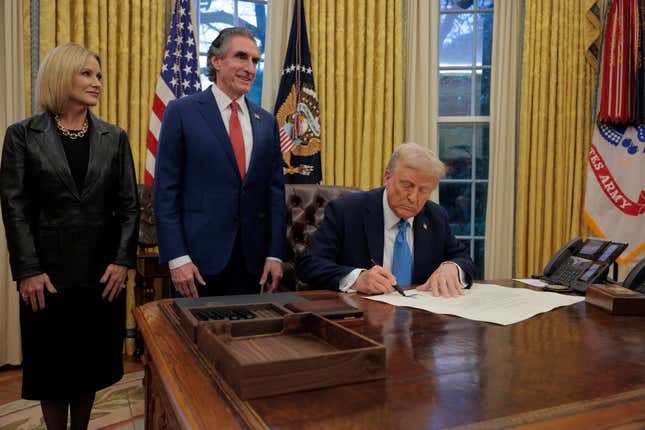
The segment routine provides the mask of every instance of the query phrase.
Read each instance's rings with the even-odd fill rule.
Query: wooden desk
[[[274,428],[356,429],[439,429],[455,427],[466,429],[495,429],[517,427],[528,429],[609,429],[645,429],[645,317],[613,316],[583,302],[543,314],[510,326],[501,326],[407,308],[395,308],[389,305],[346,295],[346,300],[355,301],[364,312],[365,322],[351,328],[384,344],[387,349],[387,380],[242,401],[201,362],[194,348],[169,318],[161,313],[158,305],[169,300],[150,303],[134,311],[145,341],[146,429]],[[302,292],[303,296],[315,296],[318,292]]]

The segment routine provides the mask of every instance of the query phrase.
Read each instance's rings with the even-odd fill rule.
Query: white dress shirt
[[[248,171],[253,145],[253,136],[250,115],[245,99],[245,95],[243,95],[235,100],[239,106],[238,111],[238,116],[244,140],[245,156],[245,169]],[[229,124],[231,115],[231,109],[230,105],[233,100],[228,97],[215,83],[212,87],[213,94],[222,117],[223,122],[227,132],[230,136]]]

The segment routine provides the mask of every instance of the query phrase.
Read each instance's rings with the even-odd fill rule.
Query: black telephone
[[[637,291],[645,295],[645,258],[643,258],[630,272],[627,276],[623,282],[623,287],[629,289]]]
[[[585,292],[589,285],[595,282],[599,283],[605,281],[609,267],[628,245],[626,243],[614,242],[596,238],[590,238],[586,240],[575,238],[566,243],[550,260],[545,267],[542,279],[549,283],[567,286],[579,292]]]

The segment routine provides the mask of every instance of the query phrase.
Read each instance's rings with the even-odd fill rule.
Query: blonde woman
[[[87,429],[96,391],[117,382],[123,375],[122,354],[125,314],[125,296],[122,292],[128,267],[134,267],[139,215],[134,167],[128,139],[124,130],[101,120],[89,110],[98,103],[103,87],[100,56],[79,45],[70,43],[58,47],[49,52],[40,66],[36,87],[40,113],[10,126],[6,132],[2,154],[0,194],[12,272],[22,298],[20,312],[23,359],[23,398],[40,401],[48,429],[65,429],[69,409],[72,429]]]

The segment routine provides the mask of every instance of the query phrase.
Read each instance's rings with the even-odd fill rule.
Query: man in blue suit
[[[272,115],[244,98],[254,82],[259,54],[252,31],[242,28],[227,28],[212,43],[208,53],[208,75],[215,84],[203,92],[173,101],[167,106],[162,123],[155,170],[154,205],[161,263],[168,262],[173,283],[183,297],[255,293],[270,279],[269,292],[276,289],[282,276],[282,260],[286,221],[283,169],[277,122]]]
[[[450,229],[446,210],[427,199],[445,173],[445,166],[433,153],[416,144],[408,143],[400,146],[393,154],[384,173],[384,187],[364,192],[348,194],[330,202],[326,205],[324,220],[316,232],[308,249],[297,263],[297,275],[305,282],[320,287],[375,294],[392,292],[395,284],[401,286],[416,285],[418,290],[431,290],[435,296],[454,297],[463,294],[462,288],[472,285],[473,263],[465,246],[455,238]]]

